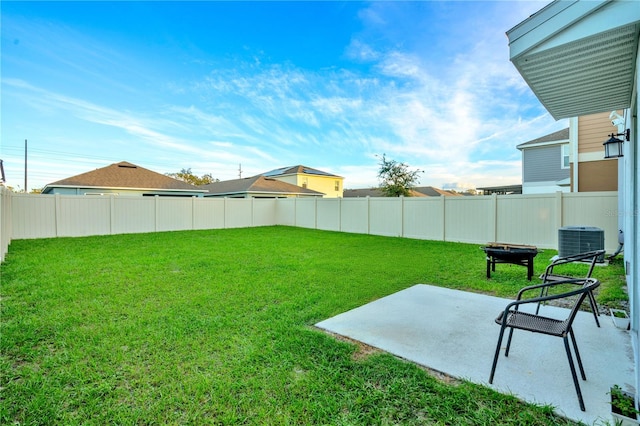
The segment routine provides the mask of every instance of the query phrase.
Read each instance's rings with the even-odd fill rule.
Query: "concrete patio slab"
[[[597,327],[591,313],[580,312],[574,323],[574,330],[588,379],[580,383],[586,407],[585,413],[580,410],[562,339],[555,337],[525,332],[515,332],[509,357],[500,356],[493,384],[487,384],[500,327],[493,321],[510,300],[423,284],[419,284],[316,324],[319,328],[360,341],[405,359],[455,377],[493,388],[500,392],[511,394],[528,402],[553,405],[559,415],[588,424],[598,424],[611,419],[608,391],[615,383],[627,388],[633,385],[633,369],[631,340],[628,332],[617,329],[609,318],[600,316],[601,328]],[[560,318],[566,315],[566,309],[544,306],[542,314]]]

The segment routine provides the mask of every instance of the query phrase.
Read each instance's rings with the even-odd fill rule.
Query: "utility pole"
[[[238,168],[239,175],[240,180],[242,177],[242,171],[241,164],[239,164],[239,170]]]

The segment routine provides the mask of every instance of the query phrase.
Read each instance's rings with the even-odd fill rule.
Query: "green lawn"
[[[1,270],[0,424],[327,424],[548,425],[569,423],[552,415],[549,407],[536,407],[470,383],[437,379],[421,368],[377,351],[363,351],[358,345],[337,339],[313,328],[314,323],[421,282],[509,297],[527,283],[525,267],[500,265],[490,281],[486,279],[484,253],[475,245],[368,236],[283,227],[258,228],[13,241]],[[623,297],[620,262],[593,273],[604,282],[599,299],[610,304]],[[549,250],[537,256],[536,273],[541,273],[554,252]]]

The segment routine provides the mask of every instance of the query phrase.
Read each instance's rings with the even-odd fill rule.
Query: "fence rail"
[[[565,226],[591,226],[603,229],[605,234],[605,249],[610,252],[616,250],[618,241],[617,192],[539,194],[535,195],[502,195],[463,197],[386,198],[307,198],[261,199],[94,196],[16,194],[0,187],[0,255],[3,260],[12,239],[66,237],[187,230],[283,225],[353,233],[483,244],[492,241],[535,245],[541,248],[557,248],[558,229]]]

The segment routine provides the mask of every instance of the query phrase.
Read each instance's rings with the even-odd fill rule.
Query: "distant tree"
[[[23,189],[19,187],[21,186],[14,187],[9,185],[0,185],[1,186],[3,186],[12,192],[17,193],[26,193],[28,192]],[[42,193],[42,188],[32,188],[29,192],[29,193],[34,194],[38,194]]]
[[[181,171],[176,173],[166,173],[166,175],[173,178],[196,186],[209,184],[220,181],[218,179],[214,179],[211,174],[205,174],[200,177],[192,173],[191,168],[186,169],[181,169]]]
[[[407,164],[386,159],[386,154],[382,155],[378,177],[381,181],[380,188],[384,195],[388,197],[411,196],[411,191],[417,183],[419,178],[419,174],[424,172],[418,169],[414,170],[410,170]]]

